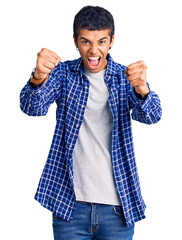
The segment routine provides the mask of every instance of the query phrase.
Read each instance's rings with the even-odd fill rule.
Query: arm
[[[145,100],[141,99],[143,98],[137,94],[134,88],[130,86],[130,89],[128,97],[129,99],[130,106],[132,110],[132,119],[138,121],[142,123],[151,124],[156,123],[161,119],[162,111],[160,100],[158,96],[155,92],[150,89],[149,85],[148,84],[149,90],[149,92]]]
[[[126,75],[128,80],[128,87],[129,89],[128,94],[128,98],[130,106],[132,110],[132,119],[136,120],[143,123],[150,124],[158,122],[161,119],[162,111],[160,100],[157,94],[151,90],[148,83],[147,84],[146,73],[147,67],[142,60],[133,64],[130,64],[125,72]]]
[[[20,107],[22,111],[28,115],[33,116],[45,116],[47,113],[50,105],[56,100],[60,98],[62,90],[62,83],[65,77],[65,73],[64,68],[62,63],[60,63],[57,67],[53,69],[53,70],[49,75],[48,79],[46,82],[44,87],[43,88],[44,82],[36,88],[31,86],[30,83],[30,79],[21,91],[20,96]]]
[[[49,107],[52,103],[60,97],[61,93],[62,86],[62,82],[65,76],[64,65],[65,64],[61,63],[56,67],[60,58],[53,57],[53,52],[49,50],[42,49],[38,55],[36,69],[34,75],[37,78],[31,78],[27,83],[22,90],[20,94],[20,107],[23,112],[31,116],[42,116],[46,115]],[[47,80],[45,83],[45,79]]]

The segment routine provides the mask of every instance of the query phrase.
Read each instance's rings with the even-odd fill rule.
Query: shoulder
[[[118,72],[124,72],[127,68],[128,67],[120,63],[116,62],[115,61],[115,65]]]
[[[109,65],[110,73],[113,75],[117,78],[120,85],[123,86],[128,86],[129,82],[125,73],[125,71],[127,68],[127,66],[120,63],[116,62],[111,58],[109,59],[110,61]]]
[[[125,70],[126,70],[127,67],[124,65],[114,61],[112,57],[111,58],[110,54],[108,54],[108,67],[109,73],[110,73],[114,75],[123,75]]]
[[[122,74],[124,78],[126,76],[125,73],[124,73],[127,68],[128,67],[119,63],[117,63],[117,70],[118,74]]]
[[[79,70],[80,66],[81,66],[82,60],[81,58],[77,58],[79,59],[72,60],[68,60],[63,62],[59,62],[59,64],[52,70],[53,74],[61,74],[59,73],[65,74],[71,70]]]

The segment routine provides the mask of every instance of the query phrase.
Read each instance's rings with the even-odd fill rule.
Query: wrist
[[[42,83],[45,79],[47,75],[45,74],[41,74],[37,73],[36,69],[35,72],[34,71],[32,75],[34,79],[38,81],[42,81]],[[41,75],[42,75],[42,76],[41,77]]]
[[[145,99],[149,93],[150,91],[147,85],[146,85],[142,87],[136,87],[135,89],[136,93],[140,95],[142,98],[143,99]]]
[[[47,76],[43,78],[39,77],[41,76],[37,74],[35,70],[33,73],[32,71],[32,74],[30,78],[30,82],[33,83],[33,84],[38,86],[39,85],[43,83],[41,82],[44,82],[47,78]]]
[[[31,75],[30,80],[30,84],[31,86],[36,88],[37,87],[39,86],[44,82],[43,88],[48,77],[48,75],[44,78],[40,78],[38,74],[36,73],[35,69],[34,69]]]

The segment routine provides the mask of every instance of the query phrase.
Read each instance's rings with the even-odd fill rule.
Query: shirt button
[[[82,105],[82,108],[84,108],[84,105]]]
[[[77,124],[76,126],[78,129],[79,125],[79,124]]]
[[[31,107],[31,104],[29,104],[29,107]]]

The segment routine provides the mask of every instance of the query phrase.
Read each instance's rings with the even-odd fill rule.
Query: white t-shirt
[[[122,205],[116,187],[114,177],[111,157],[112,155],[112,140],[113,118],[108,102],[109,94],[104,78],[106,69],[97,73],[91,73],[85,69],[84,73],[89,81],[89,94],[83,120],[75,147],[73,151],[73,161],[74,183],[74,188],[76,196],[76,200],[79,201],[99,203],[113,205]]]

